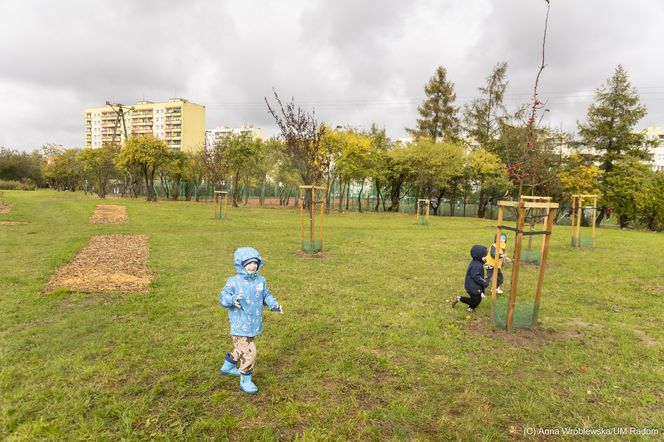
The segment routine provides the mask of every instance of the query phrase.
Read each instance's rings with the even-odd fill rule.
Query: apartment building
[[[205,142],[205,107],[181,98],[173,98],[166,102],[158,102],[140,101],[131,105],[108,104],[104,107],[85,109],[86,131],[86,147],[101,147],[108,144],[124,142],[125,137],[139,136],[150,134],[165,141],[169,148],[173,150],[194,151],[202,149]]]
[[[657,144],[655,148],[650,148],[650,151],[653,155],[651,166],[654,171],[664,171],[664,130],[658,127],[648,127],[645,131],[646,139],[650,141],[656,140]]]
[[[245,125],[238,128],[232,128],[224,126],[219,126],[214,129],[205,130],[205,141],[206,149],[213,146],[225,137],[232,134],[239,135],[246,135],[253,139],[263,139],[263,135],[262,130],[251,125]]]

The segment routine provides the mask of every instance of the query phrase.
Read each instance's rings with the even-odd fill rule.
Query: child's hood
[[[479,245],[473,245],[470,252],[472,259],[478,261],[482,262],[483,258],[487,256],[487,249],[485,246]]]
[[[249,274],[241,263],[253,258],[258,260],[258,266],[256,271],[254,274],[258,273],[262,267],[263,261],[259,253],[256,249],[249,247],[243,247],[237,249],[234,254],[234,266],[238,274],[244,276],[248,276]]]

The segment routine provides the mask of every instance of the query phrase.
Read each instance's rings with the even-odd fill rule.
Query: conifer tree
[[[407,132],[417,138],[428,137],[435,141],[455,141],[459,139],[460,125],[458,114],[458,108],[453,105],[456,95],[454,91],[454,84],[447,79],[447,72],[444,67],[439,66],[436,71],[435,75],[431,78],[425,87],[426,98],[418,108],[418,112],[420,116],[416,121],[416,128],[412,129],[406,128]]]

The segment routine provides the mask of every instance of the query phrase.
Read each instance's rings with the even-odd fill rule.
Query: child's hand
[[[241,306],[241,301],[243,298],[243,294],[242,292],[235,298],[234,303],[235,308],[239,309],[243,308]]]
[[[277,308],[274,311],[278,312],[283,315],[284,313],[282,305],[278,304]]]

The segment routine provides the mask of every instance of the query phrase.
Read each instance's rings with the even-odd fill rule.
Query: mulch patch
[[[323,251],[314,253],[310,253],[300,250],[296,252],[295,253],[296,256],[301,258],[316,259],[326,259],[330,257],[330,253],[328,252]]]
[[[0,203],[0,213],[8,213],[12,210],[14,206],[13,204],[5,203]]]
[[[148,264],[149,252],[149,244],[147,235],[99,235],[91,238],[87,246],[75,256],[71,262],[58,270],[47,286],[45,291],[49,292],[57,288],[64,288],[71,291],[89,293],[120,292],[147,292],[151,281],[153,277],[149,270]]]
[[[90,222],[93,224],[125,224],[128,222],[128,218],[126,206],[120,205],[97,205],[90,218]]]
[[[539,325],[528,328],[519,329],[515,328],[510,332],[494,325],[487,320],[479,319],[475,319],[466,321],[466,329],[470,334],[485,337],[490,337],[513,348],[524,348],[535,349],[539,348],[545,343],[561,339],[572,339],[582,337],[583,333],[576,331],[563,331],[545,327]]]

